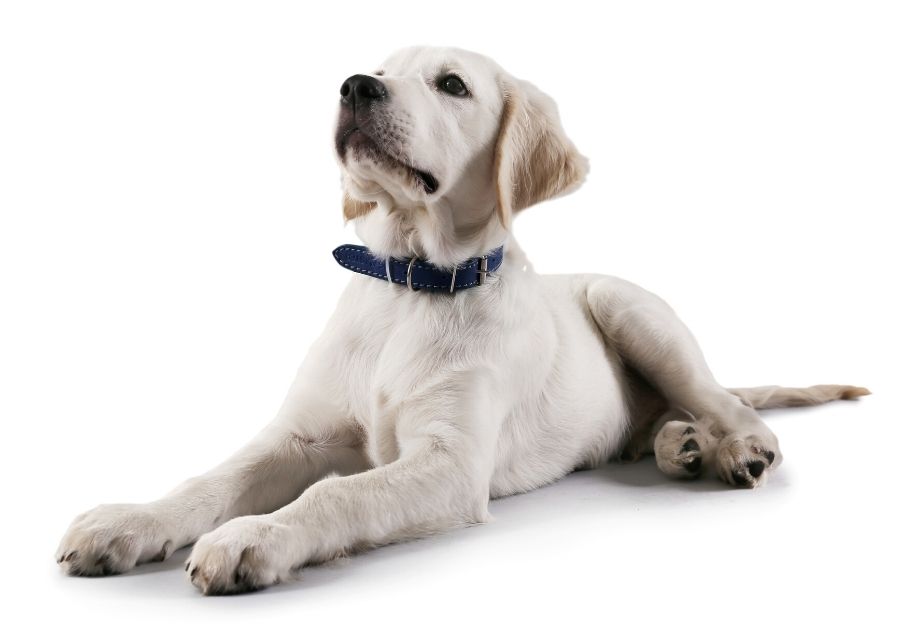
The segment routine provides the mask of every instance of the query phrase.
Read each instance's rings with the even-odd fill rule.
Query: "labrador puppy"
[[[370,73],[351,76],[341,86],[334,146],[344,187],[343,212],[367,247],[346,244],[333,253],[350,278],[334,315],[302,364],[279,413],[253,441],[208,473],[190,479],[159,500],[146,504],[102,505],[75,518],[58,547],[57,562],[71,575],[105,575],[127,571],[139,563],[165,560],[175,549],[195,543],[185,569],[191,582],[206,595],[250,591],[288,579],[303,565],[327,560],[353,550],[488,520],[488,500],[544,486],[574,470],[653,453],[663,474],[691,479],[708,470],[738,489],[760,487],[783,460],[777,440],[756,409],[811,404],[869,394],[864,388],[835,385],[726,389],[715,380],[690,332],[662,299],[622,279],[600,275],[540,276],[510,233],[516,212],[573,190],[585,179],[589,164],[564,133],[554,102],[531,84],[513,77],[487,57],[456,49],[412,48],[399,51]]]

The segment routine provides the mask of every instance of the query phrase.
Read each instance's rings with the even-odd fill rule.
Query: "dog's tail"
[[[742,399],[745,404],[756,409],[766,409],[792,407],[812,406],[836,400],[852,400],[871,394],[867,388],[847,385],[822,384],[802,388],[771,386],[766,386],[746,388],[729,388],[728,391]]]

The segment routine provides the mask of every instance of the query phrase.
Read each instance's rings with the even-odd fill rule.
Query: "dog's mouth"
[[[351,126],[341,134],[338,140],[338,151],[342,158],[345,158],[347,149],[351,147],[366,154],[377,161],[383,161],[391,165],[399,167],[407,172],[416,183],[429,195],[435,193],[439,187],[439,183],[435,176],[427,171],[415,167],[401,160],[386,150],[357,126]]]

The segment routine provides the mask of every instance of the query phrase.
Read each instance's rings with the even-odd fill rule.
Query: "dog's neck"
[[[397,204],[391,199],[377,201],[376,207],[365,215],[356,219],[356,230],[363,243],[379,257],[400,259],[416,257],[440,267],[450,268],[472,258],[483,255],[507,244],[511,234],[501,225],[496,211],[491,207],[454,207],[449,199],[442,199],[427,205],[417,204]]]

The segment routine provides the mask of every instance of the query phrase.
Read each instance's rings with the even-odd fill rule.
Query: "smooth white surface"
[[[518,3],[513,14],[484,3],[378,3],[302,6],[298,3],[7,3],[0,7],[0,411],[3,422],[3,588],[6,614],[25,622],[85,627],[281,623],[387,627],[518,625],[783,627],[811,623],[882,627],[896,623],[897,510],[897,300],[900,116],[898,12],[890,2],[745,2]],[[693,330],[724,385],[851,383],[870,387],[876,395],[862,402],[769,414],[787,459],[768,487],[755,492],[730,490],[717,482],[677,483],[663,478],[650,462],[576,474],[549,488],[492,504],[493,524],[378,550],[306,572],[298,584],[231,599],[203,599],[186,583],[176,558],[122,577],[74,580],[58,575],[52,552],[73,515],[98,503],[148,500],[224,458],[271,418],[306,348],[330,313],[347,275],[330,259],[333,246],[356,239],[340,220],[338,179],[330,138],[338,88],[346,75],[372,70],[393,48],[414,43],[452,44],[484,52],[556,97],[568,132],[593,163],[588,183],[575,195],[528,210],[516,223],[517,236],[542,272],[599,271],[624,276],[666,297]]]

